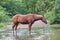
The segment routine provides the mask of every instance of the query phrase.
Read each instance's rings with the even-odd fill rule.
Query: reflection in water
[[[13,40],[31,40],[32,39],[32,35],[29,35],[27,29],[23,29],[25,30],[21,29],[16,31],[19,31],[17,32],[15,31],[13,35]],[[26,32],[26,33],[25,34],[25,32]]]
[[[28,33],[27,29],[21,29],[17,30],[17,34],[15,34],[13,35],[11,30],[0,31],[0,40],[37,40],[35,39],[44,40],[60,40],[60,28],[49,28],[45,29],[45,31],[44,28],[32,28],[32,31],[30,36],[28,36]],[[43,29],[44,31],[43,33]]]
[[[29,36],[25,35],[27,36],[23,36],[21,37],[18,35],[13,35],[13,40],[31,40],[32,36],[31,35]]]
[[[18,40],[19,38],[19,36],[15,35],[13,35],[13,40]]]

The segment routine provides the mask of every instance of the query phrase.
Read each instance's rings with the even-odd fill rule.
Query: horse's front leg
[[[31,34],[31,28],[32,24],[30,22],[29,24],[28,27],[29,25],[28,30],[30,36]]]

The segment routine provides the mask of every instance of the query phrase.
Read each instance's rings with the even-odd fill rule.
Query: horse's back
[[[27,14],[25,15],[17,14],[13,16],[12,19],[13,22],[27,22],[28,20],[32,20],[33,14]]]

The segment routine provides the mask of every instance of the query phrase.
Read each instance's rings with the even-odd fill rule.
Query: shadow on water
[[[45,28],[47,29],[43,28],[38,28],[40,27],[36,28],[32,28],[31,32],[32,30],[31,35],[32,36],[28,36],[28,29],[26,28],[22,28],[17,30],[17,32],[18,30],[17,35],[13,35],[12,32],[11,28],[10,30],[3,30],[3,32],[1,28],[0,33],[0,40],[60,40],[60,28],[53,27],[51,28]]]

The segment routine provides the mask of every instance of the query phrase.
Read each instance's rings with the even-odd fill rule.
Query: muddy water
[[[31,32],[31,36],[28,36],[28,29],[26,28],[22,28],[17,30],[17,35],[14,35],[13,37],[12,30],[11,29],[5,28],[0,29],[0,40],[60,40],[60,27],[54,27],[46,28],[48,27],[42,28],[38,27],[36,28],[32,28]]]

